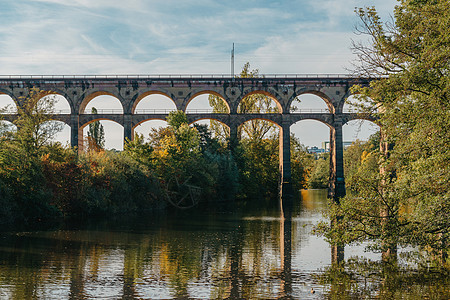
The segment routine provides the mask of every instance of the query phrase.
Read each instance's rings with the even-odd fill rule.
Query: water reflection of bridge
[[[70,111],[62,111],[54,116],[55,120],[59,120],[69,125],[71,129],[71,146],[83,148],[83,128],[97,120],[112,120],[122,125],[124,129],[124,137],[132,140],[134,129],[144,121],[156,119],[164,120],[169,112],[162,110],[139,110],[135,107],[144,97],[154,94],[162,94],[173,100],[177,109],[187,112],[189,121],[193,122],[205,119],[213,119],[221,122],[229,127],[231,139],[236,139],[239,125],[253,119],[263,119],[275,123],[280,129],[280,167],[282,188],[289,187],[291,178],[290,155],[290,126],[299,121],[310,119],[319,121],[327,125],[330,129],[330,196],[337,197],[345,195],[343,164],[342,126],[349,121],[361,117],[354,114],[342,112],[345,100],[350,94],[350,87],[355,84],[367,85],[370,80],[334,75],[313,76],[281,75],[258,78],[234,78],[223,76],[200,76],[33,76],[29,77],[19,76],[0,77],[0,93],[9,95],[19,107],[32,88],[53,92],[66,98],[70,106]],[[279,113],[238,113],[238,106],[242,99],[251,94],[263,94],[269,97],[276,103]],[[221,98],[227,106],[227,113],[214,113],[210,111],[187,111],[187,106],[192,99],[202,94],[212,94]],[[301,94],[315,94],[327,103],[327,110],[290,111],[291,103]],[[123,111],[101,110],[96,114],[85,113],[85,108],[90,101],[100,95],[108,95],[116,97],[121,103]],[[16,114],[8,114],[3,116],[7,120],[15,120]]]

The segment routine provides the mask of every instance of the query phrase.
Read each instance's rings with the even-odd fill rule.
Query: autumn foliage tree
[[[416,245],[435,253],[447,254],[449,244],[450,212],[450,124],[450,2],[446,0],[403,0],[396,6],[392,22],[384,24],[373,7],[356,10],[361,22],[358,33],[368,38],[368,43],[362,41],[353,43],[353,49],[358,58],[354,70],[360,76],[376,78],[368,87],[356,87],[354,91],[359,94],[361,112],[375,115],[382,130],[380,151],[371,154],[377,156],[376,165],[363,163],[354,178],[351,188],[358,192],[346,197],[334,212],[343,216],[341,227],[325,230],[327,236],[332,240],[340,240],[348,243],[368,240],[373,242],[371,246],[389,254],[395,254],[397,245]]]

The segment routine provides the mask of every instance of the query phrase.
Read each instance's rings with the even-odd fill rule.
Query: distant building
[[[330,150],[330,142],[328,141],[324,141],[326,142],[322,142],[322,148],[326,151],[324,152],[329,152]],[[343,144],[344,149],[348,148],[353,142],[349,141],[344,141]]]
[[[316,146],[308,148],[307,149],[308,153],[316,154],[325,153],[325,149],[316,147]]]

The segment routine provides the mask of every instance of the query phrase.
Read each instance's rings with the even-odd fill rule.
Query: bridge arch
[[[291,114],[302,113],[330,113],[330,109],[328,103],[321,97],[317,95],[309,93],[304,93],[294,98],[294,100],[290,102],[290,107],[289,109]]]
[[[167,118],[163,115],[159,116],[155,116],[150,118],[149,117],[141,118],[138,120],[136,122],[133,126],[133,128],[134,128],[142,124],[143,123],[150,121],[162,121],[167,122],[166,119]]]
[[[54,98],[51,100],[54,100],[53,114],[60,114],[64,115],[67,114],[71,114],[73,110],[69,100],[63,95],[59,93],[53,91],[48,91],[50,92],[43,94],[41,98],[40,96],[39,102],[45,100],[45,98]]]
[[[13,132],[17,130],[17,126],[15,124],[8,120],[3,120],[5,119],[1,120],[0,121],[0,136],[7,132]]]
[[[67,114],[63,116],[59,115],[51,115],[49,121],[61,122],[66,125],[71,126],[70,120],[70,116],[71,115]]]
[[[371,135],[375,134],[376,132],[380,131],[380,127],[372,120],[357,118],[344,122],[343,127],[343,134],[344,142],[352,142],[358,140],[367,141]]]
[[[86,145],[85,141],[87,138],[87,132],[90,124],[96,121],[100,121],[104,128],[105,136],[105,149],[110,149],[123,150],[124,136],[123,123],[104,117],[96,117],[88,120],[79,126],[78,133],[78,146],[80,150],[84,150],[85,145]]]
[[[360,119],[370,121],[376,123],[377,121],[376,113],[378,113],[379,107],[375,105],[377,104],[366,102],[357,98],[357,95],[354,94],[349,96],[345,101],[342,108],[343,114],[347,116],[346,123],[352,120],[356,120]],[[367,111],[368,112],[362,112],[363,110],[358,106],[365,106]]]
[[[215,91],[211,90],[204,90],[194,94],[190,97],[186,103],[185,108],[186,113],[189,113],[190,110],[192,110],[192,104],[201,101],[203,102],[208,100],[202,99],[199,98],[202,96],[207,95],[211,95],[216,97],[216,98],[221,100],[221,103],[225,104],[225,108],[224,111],[220,111],[214,112],[214,108],[208,102],[207,105],[201,104],[202,108],[198,108],[198,109],[205,110],[205,112],[210,113],[230,113],[230,105],[227,101],[225,96]],[[204,109],[203,107],[204,105],[205,107]]]
[[[277,120],[269,117],[259,116],[249,116],[248,118],[242,119],[238,122],[238,126],[240,126],[249,121],[254,121],[252,120],[261,121],[265,121],[269,122],[278,127],[281,128],[280,122]]]
[[[70,95],[69,90],[58,88],[50,88],[45,89],[42,89],[41,92],[42,92],[41,99],[45,96],[49,96],[53,95],[57,97],[58,98],[58,102],[60,102],[60,98],[63,101],[67,102],[68,105],[71,112],[71,113],[77,111],[76,106],[74,102],[72,96],[74,95]],[[64,110],[68,110],[66,105],[63,105],[65,106]]]
[[[90,106],[91,102],[98,97],[106,96],[103,98],[105,99],[109,99],[110,103],[108,104],[115,103],[114,104],[117,108],[112,109],[110,110],[114,113],[119,113],[123,114],[124,112],[124,107],[122,102],[118,96],[110,92],[104,91],[97,91],[91,93],[84,98],[81,103],[79,107],[79,114],[87,114],[91,112],[86,111],[86,108]],[[120,104],[120,108],[119,108],[117,104],[118,103]],[[113,111],[117,109],[118,112]],[[105,102],[109,100],[104,100]],[[121,111],[120,113],[119,110]]]
[[[356,113],[359,111],[357,106],[353,104],[357,103],[355,104],[362,103],[357,99],[357,95],[351,94],[353,95],[349,95],[346,99],[344,104],[343,102],[342,112],[345,113]]]
[[[133,114],[146,113],[146,110],[153,113],[158,113],[159,109],[166,111],[173,110],[178,110],[175,101],[166,93],[162,91],[154,90],[150,90],[139,94],[135,101],[134,101],[131,109],[131,113]],[[155,102],[163,103],[164,108],[152,108],[155,106]],[[144,108],[138,108],[142,106]]]
[[[310,113],[305,113],[303,114],[291,114],[291,126],[298,122],[306,120],[311,121],[317,121],[326,125],[329,127],[333,127],[333,119],[334,119],[332,114],[328,114]]]
[[[208,129],[211,132],[212,136],[217,138],[223,142],[225,142],[230,136],[230,125],[217,118],[210,118],[206,117],[204,118],[196,119],[196,120],[190,123],[190,125],[194,125],[197,124],[202,125],[206,125]],[[207,121],[209,121],[209,124],[207,124]]]
[[[264,108],[262,112],[261,111],[258,113],[283,113],[283,109],[281,104],[279,100],[271,93],[263,90],[255,90],[247,93],[244,93],[242,97],[239,99],[238,104],[236,109],[238,114],[239,113],[251,113],[251,111],[246,111],[246,110],[242,105],[242,104],[246,98],[251,96],[260,95],[269,98],[271,101],[268,107]],[[271,103],[275,103],[276,110],[272,108],[274,108]]]
[[[250,137],[250,135],[254,135],[260,138],[265,138],[271,135],[275,134],[279,134],[283,129],[279,122],[270,118],[266,118],[263,116],[259,116],[257,117],[252,117],[240,120],[236,123],[238,132],[238,137],[242,138],[246,136]],[[258,123],[262,121],[262,124]],[[261,128],[256,128],[259,126]]]
[[[144,138],[147,138],[150,133],[152,129],[160,128],[169,126],[166,120],[162,118],[153,118],[151,119],[146,119],[139,122],[132,127],[132,134],[133,138],[136,133],[137,133],[144,136]]]
[[[221,117],[221,115],[215,116],[212,114],[206,115],[208,116],[197,115],[193,114],[195,115],[187,115],[188,121],[190,125],[197,122],[207,120],[211,120],[219,122],[229,127],[229,119],[225,117]]]
[[[215,137],[224,142],[230,137],[231,130],[228,118],[221,118],[220,115],[214,116],[214,114],[211,114],[207,116],[196,116],[188,115],[188,119],[189,125],[199,124],[200,125],[206,125],[210,131],[213,137]]]
[[[304,118],[298,119],[290,125],[290,131],[295,136],[300,139],[300,142],[306,146],[312,147],[316,147],[321,148],[323,142],[329,142],[330,136],[330,131],[333,127],[331,123],[327,122],[324,120],[313,118]],[[311,131],[311,128],[314,128],[314,131]]]
[[[1,90],[0,91],[0,110],[5,109],[5,114],[13,114],[17,113],[18,104],[14,99],[9,93],[6,93]]]
[[[70,146],[71,140],[71,128],[69,123],[65,120],[56,117],[42,123],[42,126],[53,126],[54,129],[57,130],[52,138],[50,142],[58,142],[64,145]]]
[[[332,102],[332,100],[324,93],[318,90],[310,89],[300,89],[295,93],[291,99],[288,104],[288,107],[291,108],[292,106],[292,102],[296,101],[297,97],[310,94],[310,95],[314,95],[320,98],[324,101],[328,108],[330,113],[335,113],[336,109]]]

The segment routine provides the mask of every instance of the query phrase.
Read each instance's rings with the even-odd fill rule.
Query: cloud
[[[105,8],[115,8],[123,10],[140,11],[147,6],[146,1],[142,0],[127,0],[126,3],[121,0],[94,0],[96,1],[88,0],[30,0],[32,2],[55,5],[60,6],[65,6],[90,9],[100,8],[104,9]]]
[[[350,56],[348,48],[352,25],[356,20],[352,8],[362,1],[355,0],[346,2],[335,0],[313,1],[286,0],[282,1],[225,1],[199,0],[195,1],[155,0],[150,1],[138,0],[34,0],[30,1],[12,1],[4,5],[0,14],[0,61],[3,74],[68,74],[145,73],[149,74],[164,73],[228,73],[230,68],[230,53],[232,42],[236,43],[236,67],[247,60],[264,73],[327,73],[343,71],[343,66]],[[393,4],[394,0],[378,1],[384,8]]]
[[[351,35],[348,33],[324,32],[315,32],[311,33],[300,33],[293,35],[288,39],[283,36],[276,36],[267,38],[264,45],[253,51],[239,55],[239,62],[251,61],[254,66],[258,66],[262,72],[266,73],[265,69],[272,73],[306,74],[327,73],[347,73],[345,67],[352,58],[352,55],[349,49]]]

